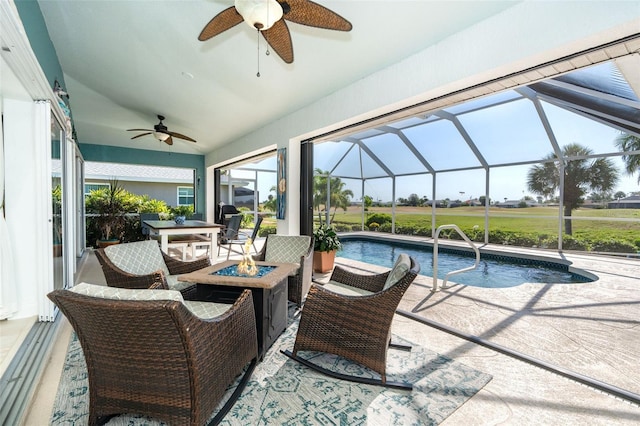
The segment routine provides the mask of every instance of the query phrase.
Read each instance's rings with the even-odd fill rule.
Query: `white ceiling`
[[[258,57],[258,37],[255,31],[243,23],[206,42],[197,41],[200,31],[214,15],[233,4],[231,0],[132,1],[54,0],[38,0],[62,68],[79,142],[157,150],[170,149],[149,136],[131,140],[136,133],[125,131],[130,128],[150,128],[157,123],[156,114],[163,114],[169,130],[185,134],[197,140],[196,144],[176,139],[172,152],[207,153],[315,101],[376,71],[387,67],[515,4],[511,1],[451,1],[351,0],[318,2],[346,18],[353,24],[353,31],[345,33],[307,27],[288,22],[293,42],[294,62],[286,65],[275,53],[265,56],[267,43],[260,37]],[[261,77],[257,77],[258,59]]]

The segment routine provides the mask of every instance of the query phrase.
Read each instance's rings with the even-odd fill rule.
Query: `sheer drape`
[[[3,129],[0,125],[0,320],[11,317],[17,310],[17,293],[15,285],[13,257],[8,229],[4,213],[4,197],[5,179]]]

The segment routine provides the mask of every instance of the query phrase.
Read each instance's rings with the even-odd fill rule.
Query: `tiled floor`
[[[640,395],[640,369],[637,362],[640,349],[640,260],[564,254],[574,267],[586,269],[599,276],[599,280],[593,283],[552,285],[527,284],[505,289],[487,289],[457,286],[431,294],[431,281],[426,277],[418,277],[403,299],[399,309],[454,328],[551,364],[618,387]],[[494,425],[499,424],[536,425],[583,424],[596,425],[640,425],[640,407],[546,370],[396,314],[393,328],[394,333],[492,375],[493,379],[482,390],[444,421],[443,425]],[[71,327],[65,325],[60,333],[26,421],[26,425],[43,425],[48,423]],[[79,280],[99,283],[105,281],[94,256],[90,253],[79,272]],[[382,270],[374,266],[337,258],[339,264],[370,271]]]

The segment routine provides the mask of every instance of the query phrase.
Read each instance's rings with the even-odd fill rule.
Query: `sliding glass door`
[[[65,211],[64,207],[67,201],[64,196],[64,168],[63,164],[64,154],[64,133],[62,128],[52,113],[51,122],[51,184],[52,192],[51,196],[52,208],[52,216],[51,220],[53,237],[52,242],[53,270],[53,279],[54,289],[61,289],[65,287],[65,240],[64,217]]]

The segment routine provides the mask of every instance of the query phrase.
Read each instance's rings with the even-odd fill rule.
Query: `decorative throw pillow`
[[[398,257],[384,285],[383,289],[387,289],[397,283],[410,269],[411,263],[410,258],[407,254],[401,253]]]

